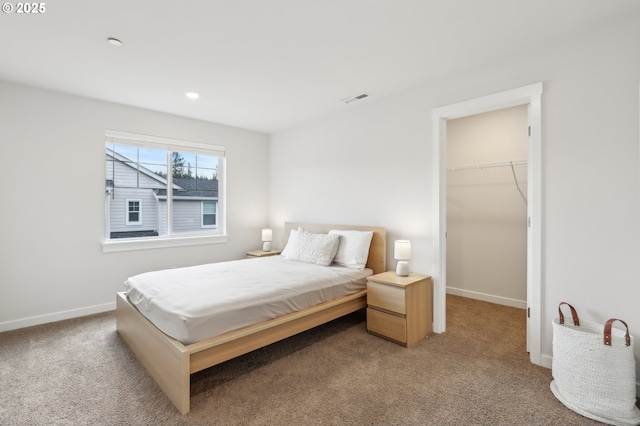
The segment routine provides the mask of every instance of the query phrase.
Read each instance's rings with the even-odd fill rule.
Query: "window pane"
[[[176,152],[177,156],[177,157],[182,159],[185,165],[189,165],[196,168],[196,164],[197,154],[188,152],[180,151],[182,152]]]
[[[112,149],[116,155],[116,157],[124,157],[123,161],[129,160],[133,161],[137,161],[137,157],[138,149],[137,147],[118,145],[112,145]]]
[[[207,169],[200,169],[200,167],[197,171],[197,178],[200,180],[213,180],[217,178],[217,174],[215,170]]]
[[[208,214],[203,216],[203,225],[206,226],[211,226],[215,225],[215,215],[210,215]]]
[[[205,215],[208,214],[215,214],[216,212],[216,206],[214,202],[210,201],[207,201],[203,202],[203,212]]]
[[[146,148],[141,147],[139,150],[139,163],[162,165],[166,167],[163,168],[166,170],[167,160],[167,151],[158,149]]]
[[[216,201],[202,201],[202,209],[203,215],[202,220],[202,224],[204,227],[211,226],[216,226]]]
[[[217,169],[218,167],[218,157],[199,154],[197,156],[197,166],[198,168],[202,168]]]
[[[178,178],[195,177],[196,161],[196,155],[191,153],[177,152],[172,153],[172,176]]]

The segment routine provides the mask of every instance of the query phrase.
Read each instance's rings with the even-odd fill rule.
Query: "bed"
[[[190,410],[190,375],[194,373],[307,330],[366,307],[366,287],[360,290],[267,320],[252,324],[205,339],[186,344],[166,334],[143,315],[129,299],[126,292],[118,292],[116,298],[116,327],[118,332],[150,374],[181,413],[186,415]],[[285,242],[289,239],[292,230],[296,231],[300,227],[312,233],[322,234],[334,230],[370,231],[373,233],[365,266],[374,274],[386,271],[386,228],[375,227],[293,223],[288,221],[285,225]],[[254,263],[257,259],[243,261]]]

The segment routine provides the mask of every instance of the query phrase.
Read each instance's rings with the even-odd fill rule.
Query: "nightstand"
[[[278,255],[283,251],[281,250],[276,250],[264,251],[260,249],[256,250],[248,251],[246,253],[246,257],[249,258],[254,258],[271,256]]]
[[[431,277],[414,274],[404,277],[397,276],[394,270],[383,273],[369,276],[367,286],[367,329],[369,333],[388,339],[408,347],[430,334],[432,330],[432,282]]]

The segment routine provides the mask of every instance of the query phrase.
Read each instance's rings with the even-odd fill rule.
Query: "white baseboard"
[[[492,295],[451,287],[447,287],[447,293],[450,294],[465,297],[484,301],[497,304],[518,308],[522,309],[526,309],[527,306],[526,301],[524,301],[513,299]]]
[[[105,312],[115,310],[117,304],[113,302],[100,305],[96,305],[83,308],[75,309],[37,316],[11,321],[4,322],[0,323],[0,332],[8,331],[38,325],[69,319]]]
[[[542,354],[540,358],[541,363],[540,365],[547,368],[551,369],[552,367],[552,363],[553,357],[551,356]]]

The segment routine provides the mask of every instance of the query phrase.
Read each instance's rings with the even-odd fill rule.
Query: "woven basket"
[[[636,408],[635,382],[636,376],[633,349],[633,338],[629,333],[627,325],[623,320],[610,319],[604,325],[580,320],[575,309],[565,301],[559,304],[559,318],[553,319],[553,353],[551,390],[557,399],[570,409],[586,417],[606,423],[617,425],[640,425],[640,409]],[[563,304],[569,305],[572,314],[573,324],[565,324],[561,309]],[[626,327],[626,332],[612,327],[615,321],[621,322]]]

